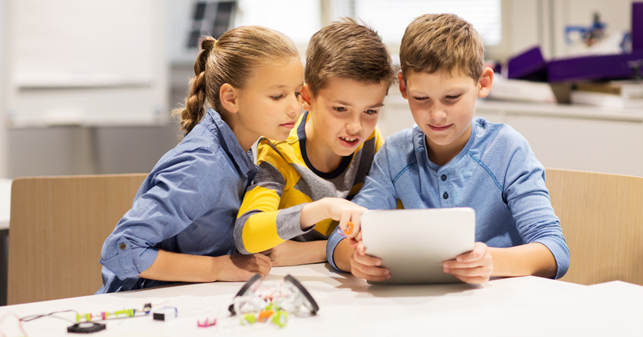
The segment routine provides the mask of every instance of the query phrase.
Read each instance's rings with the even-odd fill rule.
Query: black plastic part
[[[67,330],[68,333],[82,333],[86,334],[101,331],[106,329],[106,325],[101,323],[93,322],[81,322],[68,327]]]
[[[236,298],[237,297],[245,295],[245,294],[250,288],[250,287],[258,281],[262,279],[262,278],[261,274],[257,273],[251,277],[240,289],[234,297]],[[236,315],[235,309],[234,308],[234,304],[231,304],[228,309],[232,316]]]
[[[308,307],[309,308],[312,315],[317,315],[315,314],[319,311],[319,307],[318,305],[312,296],[300,282],[295,278],[289,274],[285,276],[285,280],[290,282],[295,285],[305,297],[310,305],[306,307]]]

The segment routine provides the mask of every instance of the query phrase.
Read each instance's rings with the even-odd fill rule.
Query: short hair
[[[400,45],[400,60],[402,74],[405,79],[409,71],[420,73],[424,72],[433,73],[440,70],[449,72],[460,71],[477,81],[482,74],[484,67],[484,47],[482,39],[470,23],[453,14],[425,14],[412,21],[406,29]]]
[[[388,50],[378,34],[373,29],[350,18],[344,18],[337,22],[334,22],[318,31],[311,37],[306,54],[306,62],[304,79],[314,98],[322,90],[331,78],[343,78],[371,84],[380,84],[383,80],[388,87],[395,81],[395,72]]]

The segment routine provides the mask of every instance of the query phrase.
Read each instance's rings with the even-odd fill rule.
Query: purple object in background
[[[632,78],[635,74],[630,62],[643,60],[643,50],[634,51],[630,54],[608,55],[588,56],[573,58],[568,58],[549,61],[547,68],[550,82],[559,82],[583,80],[611,80]]]
[[[636,2],[632,4],[632,30],[631,34],[632,38],[632,51],[643,51],[643,2]]]
[[[547,64],[542,55],[540,48],[537,46],[509,59],[507,66],[507,77],[511,79],[524,79],[547,70]]]

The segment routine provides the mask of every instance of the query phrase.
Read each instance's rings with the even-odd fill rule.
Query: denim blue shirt
[[[142,184],[133,202],[132,208],[121,219],[103,245],[101,255],[103,286],[97,293],[103,293],[145,288],[161,285],[167,282],[138,278],[139,274],[149,268],[155,260],[159,249],[184,254],[218,256],[235,253],[233,233],[236,216],[247,186],[257,171],[251,151],[244,152],[235,135],[215,110],[209,109],[204,117],[184,139],[181,143],[162,157]]]
[[[485,243],[490,247],[510,247],[535,242],[545,245],[552,253],[557,263],[557,278],[563,277],[569,266],[569,251],[562,233],[559,220],[554,213],[545,184],[545,170],[531,150],[528,143],[521,135],[508,125],[491,123],[481,118],[473,118],[472,133],[467,143],[460,153],[445,165],[439,166],[429,160],[423,131],[416,126],[390,136],[375,157],[368,176],[360,192],[352,201],[369,209],[391,209],[396,208],[398,198],[406,209],[461,207],[472,207],[476,213],[476,241]],[[333,259],[334,250],[343,237],[334,232],[327,243],[327,260],[337,269]]]

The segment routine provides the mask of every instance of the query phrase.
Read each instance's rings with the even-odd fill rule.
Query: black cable
[[[79,313],[75,310],[66,310],[62,311],[57,311],[46,314],[27,316],[19,319],[21,320],[19,321],[28,322],[41,318],[50,316],[51,317],[61,319],[68,321],[72,323],[76,323],[76,321],[63,318],[64,317],[53,316],[53,315],[61,313],[72,312],[76,313],[77,316],[78,314]]]

